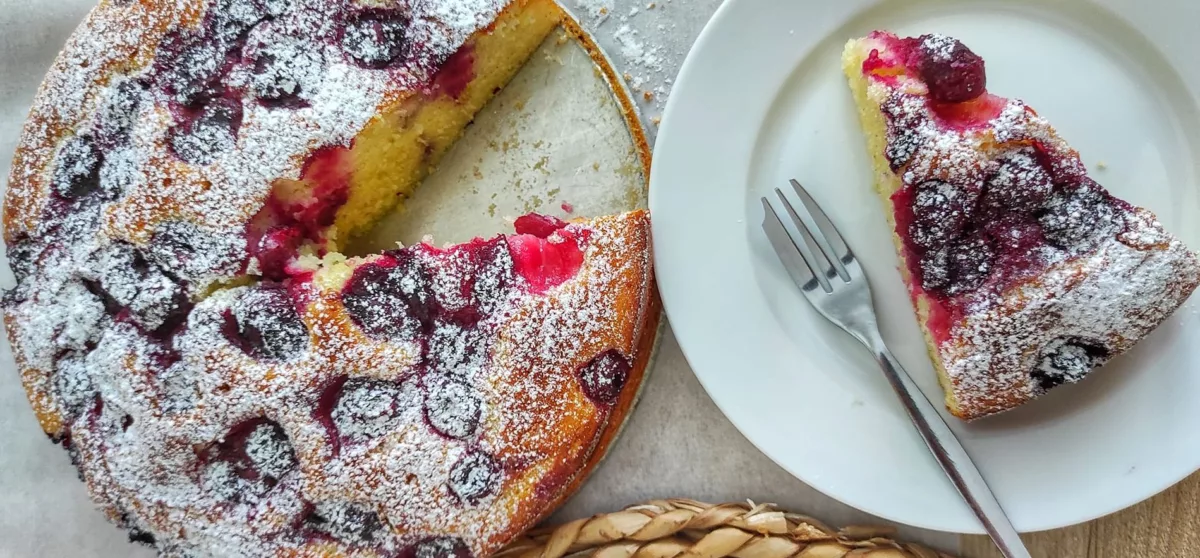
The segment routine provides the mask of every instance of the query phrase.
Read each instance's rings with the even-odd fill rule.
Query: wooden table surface
[[[1200,556],[1200,473],[1197,473],[1152,499],[1115,514],[1077,526],[1023,536],[1034,558],[1138,558],[1193,557]],[[1000,558],[1000,554],[986,537],[967,536],[962,539],[961,554],[963,558]]]

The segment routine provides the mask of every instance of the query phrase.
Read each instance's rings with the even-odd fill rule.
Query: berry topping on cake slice
[[[1090,177],[1078,154],[1031,106],[987,92],[985,61],[957,39],[934,34],[906,39],[878,30],[845,46],[842,64],[855,98],[876,172],[876,188],[893,228],[901,265],[952,414],[969,420],[1014,408],[1062,384],[1078,382],[1094,368],[1132,347],[1180,306],[1200,283],[1200,261],[1176,238],[1165,230],[1150,211],[1117,199]]]

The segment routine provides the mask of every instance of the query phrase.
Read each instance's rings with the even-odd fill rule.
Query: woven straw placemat
[[[729,503],[716,505],[683,499],[652,501],[616,512],[578,520],[554,527],[535,529],[496,554],[495,558],[554,558],[592,556],[599,558],[726,558],[954,558],[948,555],[917,544],[894,541],[895,528],[854,526],[834,529],[809,516],[781,511],[771,504]]]

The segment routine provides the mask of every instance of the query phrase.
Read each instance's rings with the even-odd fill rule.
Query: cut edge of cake
[[[903,187],[900,177],[891,171],[884,155],[887,139],[887,122],[878,107],[880,101],[871,99],[869,80],[862,74],[862,64],[870,54],[872,47],[863,39],[852,39],[847,42],[842,55],[842,66],[852,92],[874,170],[873,187],[883,207],[891,236],[900,263],[898,269],[906,284],[912,281],[901,238],[896,231],[896,224],[891,196]],[[926,350],[935,369],[939,383],[943,390],[945,406],[956,416],[964,415],[954,395],[954,389],[938,351],[936,342],[925,324],[929,317],[929,302],[921,297],[916,297],[913,302],[926,344]]]

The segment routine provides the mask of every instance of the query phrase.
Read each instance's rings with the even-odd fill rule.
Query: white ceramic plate
[[[928,454],[865,349],[816,315],[793,286],[762,234],[760,196],[796,176],[841,228],[871,277],[885,339],[932,400],[942,398],[899,273],[881,206],[872,194],[870,163],[838,62],[844,41],[881,27],[909,35],[940,31],[960,38],[987,61],[989,90],[1029,101],[1082,153],[1095,178],[1117,195],[1156,211],[1166,227],[1200,248],[1200,201],[1198,197],[1200,53],[1200,4],[1191,1],[1063,0],[1059,2],[727,0],[701,35],[679,74],[658,139],[650,192],[659,279],[670,321],[690,363],[715,402],[753,443],[797,477],[847,504],[898,522],[945,531],[982,532],[978,524]],[[1020,531],[1048,529],[1088,520],[1143,500],[1200,468],[1200,299],[1194,299],[1140,345],[1082,383],[1063,388],[1019,410],[970,425],[949,419]]]

